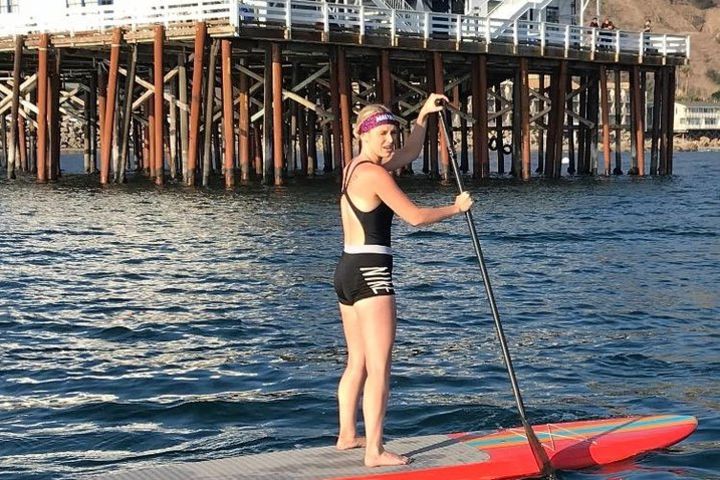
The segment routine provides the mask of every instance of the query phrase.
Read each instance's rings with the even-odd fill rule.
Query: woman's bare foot
[[[396,466],[410,464],[411,459],[405,456],[399,455],[388,451],[384,451],[376,455],[371,455],[366,452],[364,463],[368,467],[391,466]]]
[[[345,450],[358,448],[363,447],[366,445],[365,437],[353,437],[349,439],[344,439],[338,438],[336,445],[337,450]]]

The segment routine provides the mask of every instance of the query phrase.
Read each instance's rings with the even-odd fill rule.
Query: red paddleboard
[[[537,436],[556,470],[576,470],[621,461],[645,452],[670,446],[688,437],[697,427],[697,418],[689,416],[659,415],[570,422],[533,426],[533,430]],[[450,434],[448,438],[486,453],[489,457],[487,461],[412,471],[372,475],[344,477],[338,478],[391,479],[402,479],[487,480],[526,477],[531,477],[540,473],[522,427],[502,430],[488,435],[470,433]]]
[[[181,464],[102,475],[102,479],[131,480],[154,480],[239,479],[269,480],[288,479],[312,479],[443,480],[485,480],[518,478],[538,476],[539,470],[521,427],[490,433],[463,433],[404,438],[388,442],[388,450],[410,456],[413,462],[407,466],[372,468],[363,467],[363,449],[339,451],[332,446],[274,452],[217,460]],[[532,427],[556,470],[574,470],[617,462],[651,450],[664,448],[683,440],[697,428],[697,420],[692,416],[659,415],[557,423]]]

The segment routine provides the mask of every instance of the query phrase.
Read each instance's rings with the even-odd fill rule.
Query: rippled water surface
[[[333,443],[336,430],[335,387],[343,366],[344,345],[331,280],[341,242],[336,200],[337,185],[332,180],[292,181],[290,188],[243,187],[234,192],[189,190],[173,184],[159,190],[140,177],[126,185],[98,188],[94,179],[68,174],[58,184],[36,185],[28,180],[0,181],[0,479],[75,479],[118,470]],[[561,479],[720,479],[720,159],[717,153],[682,153],[676,155],[675,177],[537,180],[524,184],[505,179],[474,184],[475,217],[530,421],[534,423],[650,413],[690,414],[699,417],[700,429],[683,444],[605,469],[561,474]],[[518,421],[464,219],[460,217],[419,231],[395,222],[396,281],[400,314],[387,433],[391,437],[515,426]],[[426,205],[450,201],[453,189],[418,178],[401,182],[412,198]]]

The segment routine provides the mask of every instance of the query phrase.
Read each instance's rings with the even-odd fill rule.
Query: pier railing
[[[133,30],[140,26],[163,24],[167,26],[174,23],[217,20],[237,25],[239,1],[233,0],[118,0],[110,5],[91,5],[83,6],[73,5],[61,10],[54,8],[48,11],[25,11],[18,9],[10,13],[0,14],[0,36],[9,36],[42,33],[66,33],[73,35],[79,32],[105,31],[117,27],[123,27]]]
[[[397,44],[396,39],[403,37],[414,37],[430,40],[434,39],[453,40],[459,43],[467,42],[502,43],[521,46],[559,47],[568,55],[572,51],[608,52],[619,54],[689,57],[689,37],[681,35],[651,34],[618,30],[608,31],[573,25],[517,20],[510,22],[499,18],[402,10],[390,10],[372,7],[317,2],[310,0],[277,0],[272,2],[257,0],[238,1],[245,10],[240,22],[240,29],[244,25],[274,26],[286,29],[288,38],[292,37],[292,30],[321,29],[327,33],[338,31],[358,34],[361,38],[367,35],[388,35],[391,46]]]
[[[43,14],[28,12],[5,13],[0,16],[0,37],[38,33],[70,33],[105,30],[120,26],[133,29],[144,25],[199,21],[224,21],[240,32],[245,27],[264,27],[284,29],[286,38],[291,39],[294,31],[307,30],[321,31],[328,35],[332,32],[356,33],[360,42],[366,35],[387,36],[389,45],[398,45],[398,39],[410,37],[426,40],[454,40],[458,46],[469,42],[539,47],[542,53],[545,48],[552,47],[568,56],[573,52],[582,51],[633,55],[689,58],[690,52],[689,36],[645,33],[619,30],[608,31],[573,25],[517,20],[510,22],[499,18],[393,9],[308,0],[116,0],[113,5],[74,7]]]

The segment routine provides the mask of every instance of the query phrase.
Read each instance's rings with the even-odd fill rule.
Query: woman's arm
[[[472,205],[472,200],[467,192],[458,195],[453,205],[438,207],[417,207],[399,187],[389,173],[382,168],[374,166],[368,166],[369,173],[366,184],[372,185],[376,195],[394,211],[398,216],[411,225],[417,227],[435,223],[468,210]]]
[[[417,159],[421,153],[425,137],[427,119],[428,115],[442,110],[444,106],[435,104],[437,99],[449,100],[443,95],[432,93],[424,104],[419,113],[415,124],[409,136],[406,140],[404,147],[396,151],[392,159],[383,165],[386,170],[391,171],[401,168]]]

